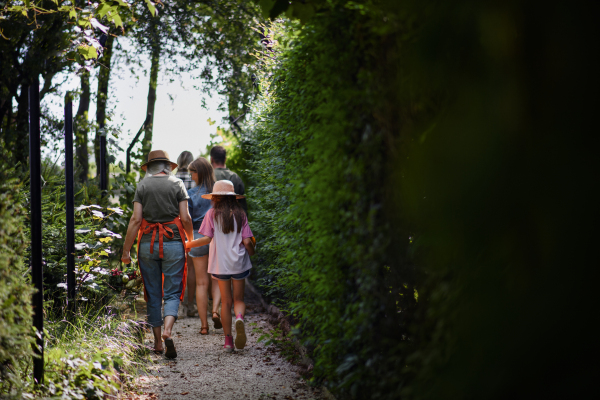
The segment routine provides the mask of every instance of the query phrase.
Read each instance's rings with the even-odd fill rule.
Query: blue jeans
[[[182,282],[185,259],[185,252],[181,241],[163,242],[163,258],[159,258],[159,243],[157,239],[154,244],[153,254],[150,254],[150,242],[144,242],[140,244],[138,257],[146,291],[148,296],[147,309],[147,321],[153,327],[158,327],[163,325],[163,318],[161,315],[161,309],[163,297],[162,294],[164,288],[164,317],[169,316],[177,318],[180,299],[183,287],[183,282]],[[164,274],[164,287],[163,289],[162,274]]]

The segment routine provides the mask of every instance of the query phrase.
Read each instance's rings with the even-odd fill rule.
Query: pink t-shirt
[[[213,238],[209,247],[208,273],[220,275],[232,275],[239,274],[252,268],[249,255],[243,243],[243,239],[252,237],[253,235],[248,223],[247,219],[244,215],[243,227],[239,233],[237,231],[237,223],[234,218],[234,231],[227,234],[223,233],[219,222],[214,220],[214,209],[210,209],[206,214],[199,230],[200,234]]]

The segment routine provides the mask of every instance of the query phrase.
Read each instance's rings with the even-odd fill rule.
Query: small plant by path
[[[248,324],[254,327],[253,332],[261,335],[256,342],[264,342],[265,347],[273,345],[287,361],[293,364],[297,364],[300,360],[301,356],[293,341],[293,335],[291,331],[286,335],[285,335],[280,327],[276,327],[271,329],[266,329],[255,323]]]

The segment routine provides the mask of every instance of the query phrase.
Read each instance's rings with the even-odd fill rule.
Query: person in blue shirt
[[[195,287],[196,301],[199,316],[202,323],[200,334],[208,336],[209,330],[207,316],[209,287],[212,287],[212,318],[215,329],[220,329],[222,326],[218,309],[220,302],[220,292],[217,284],[211,284],[209,275],[207,271],[208,261],[209,245],[192,249],[189,253],[193,266],[188,274],[188,307],[192,304],[194,292],[191,288]],[[211,207],[211,201],[203,198],[201,196],[212,192],[215,181],[213,166],[205,159],[201,157],[189,164],[188,169],[196,186],[188,190],[189,199],[188,206],[193,225],[194,239],[202,238],[204,236],[198,232],[206,214]]]

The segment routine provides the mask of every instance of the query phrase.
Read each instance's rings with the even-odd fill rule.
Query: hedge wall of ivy
[[[259,238],[258,281],[268,295],[281,304],[300,321],[303,342],[312,350],[316,361],[314,371],[316,379],[330,380],[331,387],[361,398],[371,391],[371,396],[383,398],[391,382],[381,386],[363,384],[377,381],[389,354],[381,352],[382,347],[394,352],[405,344],[408,337],[406,312],[416,305],[413,268],[410,261],[403,262],[400,275],[397,267],[400,260],[408,260],[410,245],[409,234],[401,235],[392,228],[384,210],[387,198],[393,191],[387,140],[373,112],[379,102],[372,73],[377,69],[377,60],[372,51],[373,42],[364,23],[370,19],[356,10],[343,8],[316,18],[304,28],[294,24],[276,24],[271,27],[271,38],[277,42],[274,54],[267,53],[262,59],[261,97],[255,105],[255,123],[249,148],[254,157],[250,165],[253,187],[250,193],[252,225]]]
[[[33,341],[31,296],[33,290],[30,284],[26,266],[23,262],[23,257],[26,245],[26,238],[23,232],[22,225],[27,223],[24,210],[14,194],[17,190],[22,190],[22,186],[13,171],[2,163],[0,170],[0,322],[0,392],[3,398],[19,398],[23,383],[19,371],[25,366],[31,362]]]
[[[271,45],[260,54],[260,96],[255,105],[249,141],[251,186],[249,193],[252,226],[259,243],[254,275],[264,292],[296,318],[299,335],[315,359],[314,379],[326,383],[340,398],[393,399],[579,397],[589,390],[598,368],[590,354],[597,354],[596,329],[589,328],[597,270],[589,263],[598,216],[592,195],[594,144],[587,133],[595,129],[593,88],[599,87],[597,75],[586,57],[589,40],[597,35],[593,6],[573,5],[561,7],[539,2],[410,1],[350,2],[292,2],[290,7],[313,6],[317,11],[305,25],[280,21],[269,28]]]

